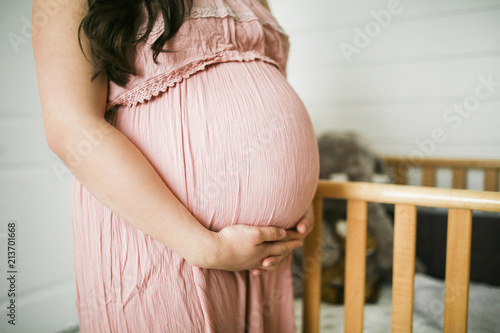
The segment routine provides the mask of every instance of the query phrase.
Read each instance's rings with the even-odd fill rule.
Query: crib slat
[[[314,227],[304,240],[303,284],[303,302],[302,309],[303,317],[302,332],[320,333],[320,317],[321,295],[321,287],[322,231],[322,225],[323,197],[319,196],[314,196],[313,203],[315,221]]]
[[[453,170],[452,183],[452,187],[455,189],[464,189],[466,188],[467,170],[466,168],[460,167],[454,167]]]
[[[498,190],[498,172],[499,170],[495,168],[485,168],[484,171],[484,190],[487,191],[492,191],[497,192]]]
[[[422,186],[424,186],[435,187],[436,171],[435,167],[431,166],[423,166],[422,169]]]
[[[395,163],[393,166],[395,180],[395,184],[400,185],[406,185],[408,180],[408,167],[402,162],[398,163]]]
[[[469,287],[471,236],[472,226],[472,211],[464,209],[450,209],[448,215],[448,222],[446,260],[445,289],[444,333],[454,333],[467,332],[468,300]]]
[[[395,209],[394,236],[394,253],[393,276],[392,317],[392,333],[399,332],[412,333],[413,314],[414,278],[416,242],[416,205],[396,204]]]
[[[353,333],[359,333],[363,332],[363,316],[365,296],[365,276],[366,254],[367,220],[367,204],[365,201],[353,200],[348,200],[347,209],[347,231],[346,248],[345,271],[345,297],[344,332]]]

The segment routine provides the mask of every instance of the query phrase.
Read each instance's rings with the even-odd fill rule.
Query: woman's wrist
[[[216,260],[217,252],[217,248],[218,240],[217,233],[206,228],[200,224],[200,227],[195,234],[186,241],[186,253],[183,257],[187,260],[189,264],[193,266],[197,266],[203,268],[211,268]]]

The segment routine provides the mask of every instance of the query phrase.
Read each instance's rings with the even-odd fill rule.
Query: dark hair
[[[167,50],[163,50],[164,44],[177,33],[183,22],[186,11],[185,0],[88,0],[89,11],[80,23],[78,31],[79,45],[83,52],[80,35],[82,29],[89,42],[95,67],[91,81],[104,71],[110,80],[122,87],[126,85],[130,76],[136,74],[133,64],[128,63],[127,52],[140,42],[147,39],[153,28],[159,10],[163,16],[164,22],[164,30],[151,46],[155,63],[160,52],[173,52]],[[147,28],[143,35],[137,38],[140,20],[143,9],[143,5],[147,12]],[[188,0],[188,11],[191,10],[193,0]]]

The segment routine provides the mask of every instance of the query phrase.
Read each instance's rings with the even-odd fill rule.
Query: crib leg
[[[345,301],[344,332],[353,333],[359,333],[363,332],[363,326],[364,322],[363,317],[365,294],[366,249],[367,225],[367,202],[355,200],[348,200],[347,215],[346,263],[345,272]]]
[[[449,209],[446,258],[445,288],[444,333],[467,333],[468,300],[470,268],[471,233],[472,229],[472,211],[464,209]]]
[[[320,333],[320,317],[321,295],[321,279],[322,257],[322,224],[323,198],[316,196],[313,200],[315,222],[314,227],[304,240],[303,284],[303,306],[302,310],[303,314],[302,328],[302,332],[307,333]]]

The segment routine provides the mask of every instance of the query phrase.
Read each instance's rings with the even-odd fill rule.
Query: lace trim
[[[165,92],[168,88],[173,86],[199,71],[204,70],[207,65],[218,63],[233,61],[249,61],[259,59],[275,65],[281,71],[280,67],[276,61],[255,51],[249,51],[243,52],[232,50],[220,52],[213,56],[192,62],[168,73],[161,74],[126,92],[108,104],[108,109],[118,104],[133,107],[138,103],[142,103],[146,100],[150,100],[154,96],[158,96],[161,92]]]
[[[278,23],[272,21],[260,19],[251,11],[234,12],[229,6],[199,6],[192,8],[190,15],[186,14],[186,19],[206,18],[211,17],[222,18],[230,16],[236,21],[243,22],[247,22],[255,20],[259,21],[263,25],[268,25],[275,30],[289,38],[289,36]],[[163,18],[161,15],[155,23],[151,32],[152,35],[159,32],[163,29],[164,23]],[[143,35],[146,31],[146,26],[143,26],[139,31],[139,35]]]

